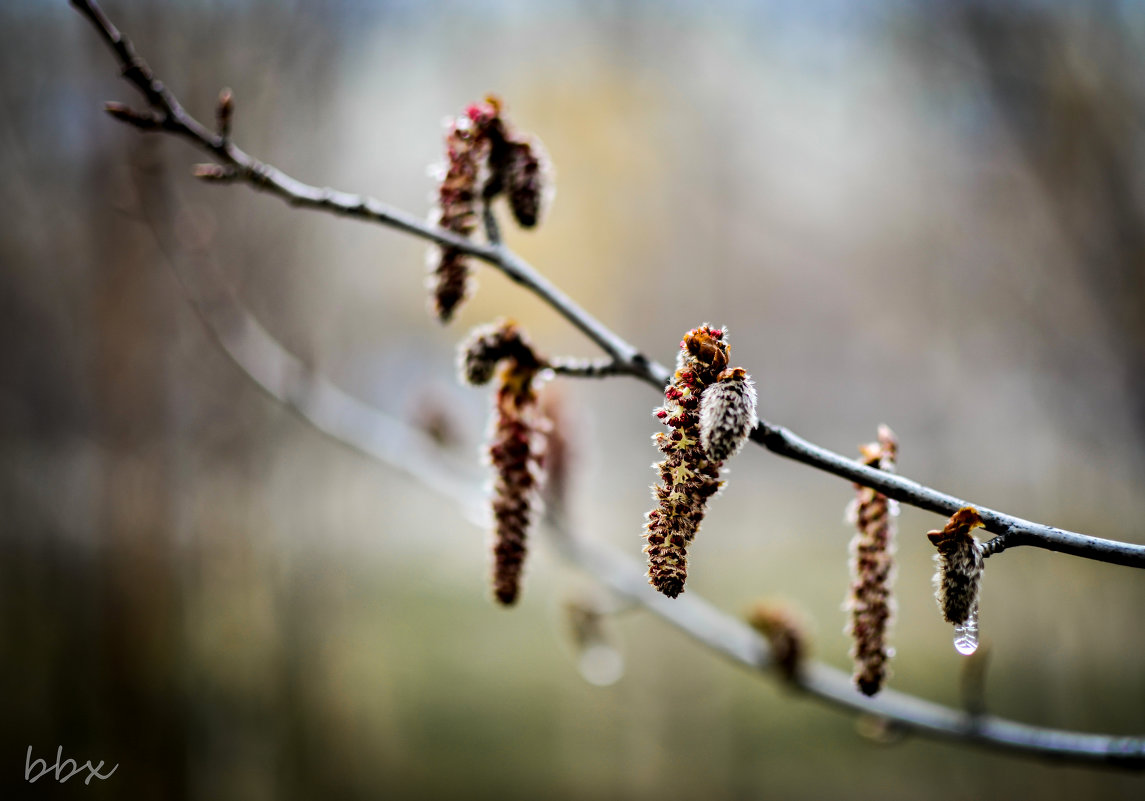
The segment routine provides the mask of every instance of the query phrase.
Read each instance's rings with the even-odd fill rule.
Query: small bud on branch
[[[162,127],[163,121],[159,115],[153,112],[141,112],[119,102],[106,102],[104,108],[105,112],[117,120],[134,126],[142,130],[154,130]]]
[[[230,88],[223,88],[219,94],[216,109],[216,115],[217,131],[220,137],[224,140],[229,139],[231,130],[231,122],[233,117],[234,107],[233,93]]]

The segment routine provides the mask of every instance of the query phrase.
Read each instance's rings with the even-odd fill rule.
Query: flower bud
[[[700,402],[700,423],[701,443],[710,457],[717,461],[723,461],[740,450],[757,422],[756,413],[756,392],[752,381],[743,368],[728,368],[721,372],[716,383],[704,390]]]

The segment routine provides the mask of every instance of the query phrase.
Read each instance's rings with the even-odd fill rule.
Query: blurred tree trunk
[[[1123,366],[1123,386],[1137,426],[1133,434],[1145,444],[1145,205],[1141,196],[1141,121],[1145,117],[1139,84],[1145,63],[1131,38],[1132,27],[1113,4],[1094,3],[1080,16],[1070,7],[973,2],[957,5],[955,29],[963,35],[984,67],[992,102],[1040,185],[1065,237],[1075,249],[1076,283],[1087,288],[1103,320],[1109,345]],[[1068,380],[1075,360],[1087,358],[1085,352],[1072,352],[1067,339],[1057,339],[1066,352],[1046,354],[1046,362]],[[946,25],[946,11],[937,11],[936,25]]]

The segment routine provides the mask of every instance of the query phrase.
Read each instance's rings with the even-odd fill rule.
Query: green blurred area
[[[858,734],[855,721],[721,661],[656,620],[631,610],[605,621],[626,666],[617,684],[595,688],[580,676],[565,609],[569,598],[602,598],[536,538],[520,607],[501,611],[489,600],[486,535],[468,514],[396,471],[333,443],[262,394],[219,350],[170,269],[187,254],[206,254],[266,329],[339,385],[412,425],[444,426],[455,454],[477,466],[489,397],[453,382],[453,348],[469,326],[511,313],[547,354],[595,355],[576,332],[523,290],[482,269],[478,294],[448,330],[425,315],[423,244],[380,228],[295,210],[245,189],[202,185],[189,176],[200,156],[181,142],[143,136],[105,117],[103,100],[136,101],[88,24],[63,3],[15,2],[0,8],[0,326],[0,720],[0,783],[5,798],[952,798],[1141,798],[1141,777],[1019,760],[916,740],[880,744]],[[886,421],[900,435],[902,473],[985,505],[1099,536],[1141,542],[1145,469],[1145,246],[1141,240],[1142,13],[1130,7],[1041,4],[714,4],[594,3],[109,3],[106,10],[195,115],[209,120],[219,87],[235,89],[237,143],[302,180],[373,195],[416,214],[430,209],[428,165],[441,159],[442,120],[493,89],[505,97],[511,118],[546,142],[559,186],[551,216],[537,233],[508,232],[510,244],[619,334],[666,363],[684,331],[704,320],[729,326],[734,359],[758,379],[763,416],[847,454]],[[1048,727],[1145,734],[1145,581],[1132,570],[1018,548],[987,563],[982,614],[990,711]],[[847,484],[749,447],[736,461],[691,553],[689,589],[737,615],[759,596],[788,598],[813,621],[815,656],[846,670]],[[579,531],[637,556],[651,473],[654,392],[634,381],[559,384],[575,454],[569,508]],[[930,595],[932,514],[901,514],[893,687],[957,706],[962,666]],[[22,783],[26,749],[120,765],[108,782]]]

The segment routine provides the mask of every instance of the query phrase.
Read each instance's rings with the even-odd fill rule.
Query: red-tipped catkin
[[[486,180],[489,143],[484,131],[467,115],[453,121],[446,137],[446,162],[444,175],[438,191],[438,208],[434,217],[441,226],[468,239],[476,229],[478,222],[477,203]],[[432,274],[430,279],[432,311],[441,322],[449,322],[458,307],[471,293],[471,269],[467,255],[456,248],[448,246],[433,246],[429,255]]]
[[[748,613],[747,622],[768,640],[771,646],[775,665],[783,677],[789,681],[793,681],[797,679],[808,650],[805,628],[802,618],[787,606],[782,604],[769,602],[758,602]]]
[[[887,645],[887,633],[894,611],[891,587],[894,569],[894,541],[895,531],[893,502],[873,489],[856,485],[856,497],[853,502],[852,513],[857,532],[851,543],[851,592],[845,607],[851,614],[846,631],[853,640],[851,655],[854,662],[853,679],[857,688],[865,695],[874,696],[881,688],[889,672],[887,664],[894,651]],[[894,471],[897,454],[897,440],[888,426],[879,426],[878,441],[861,447],[864,464],[886,471]]]
[[[446,138],[446,161],[438,193],[438,207],[431,219],[443,227],[469,239],[479,226],[479,203],[492,201],[498,194],[506,193],[515,217],[523,227],[536,226],[548,196],[548,161],[538,141],[515,133],[502,116],[503,105],[496,96],[490,95],[483,102],[470,105],[462,116],[451,122]],[[472,292],[471,268],[467,254],[456,248],[434,246],[430,251],[432,311],[441,322],[449,322],[458,307]]]
[[[928,532],[927,537],[938,550],[935,559],[938,569],[934,578],[937,602],[945,620],[956,625],[963,625],[975,615],[978,607],[979,589],[984,563],[982,547],[971,531],[984,523],[975,508],[967,506],[961,509],[952,516],[941,531],[936,530]]]
[[[713,460],[723,461],[740,450],[757,422],[756,413],[756,392],[752,381],[743,368],[728,368],[721,372],[716,382],[703,391],[700,404],[700,431],[703,448]]]
[[[519,594],[521,570],[525,554],[527,534],[532,522],[539,479],[538,427],[535,415],[535,393],[532,386],[535,370],[524,369],[515,364],[506,373],[504,382],[498,391],[496,419],[489,449],[490,460],[495,470],[492,505],[494,520],[494,593],[500,604],[509,605],[515,603]]]
[[[462,347],[461,360],[463,378],[473,384],[487,383],[496,371],[498,386],[487,455],[495,473],[492,489],[494,552],[494,595],[501,604],[511,605],[517,600],[528,532],[535,512],[545,423],[537,408],[536,378],[543,365],[517,326],[509,320],[475,330]]]
[[[670,433],[657,433],[653,441],[666,458],[654,466],[661,481],[652,488],[657,505],[647,516],[645,535],[649,582],[666,596],[675,597],[683,591],[687,573],[686,550],[699,528],[708,499],[720,489],[719,461],[711,458],[700,443],[700,399],[705,389],[714,384],[727,366],[729,349],[723,329],[714,329],[706,324],[688,332],[681,343],[677,369],[665,393],[665,404],[653,413],[670,429]]]

